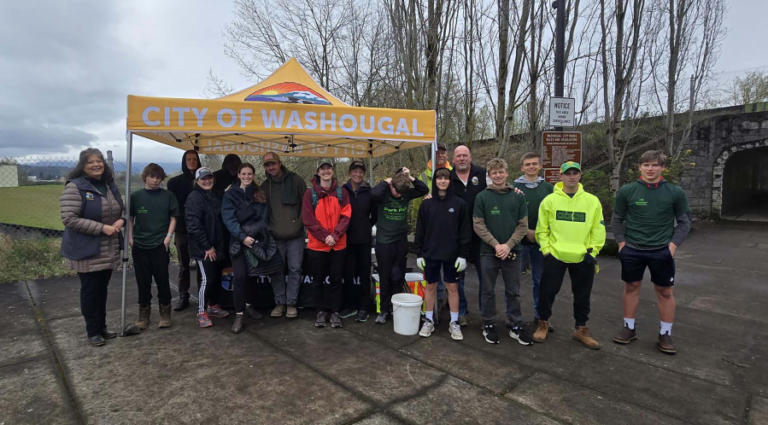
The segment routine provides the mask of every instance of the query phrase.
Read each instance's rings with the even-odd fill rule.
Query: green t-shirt
[[[498,192],[491,189],[486,189],[479,193],[475,200],[473,213],[473,217],[483,218],[486,226],[489,231],[499,243],[504,243],[508,241],[514,232],[520,220],[528,215],[525,197],[512,191],[502,192]],[[494,248],[485,243],[481,243],[481,254],[495,254]],[[519,250],[519,244],[514,249]]]
[[[388,193],[385,196],[384,201],[378,204],[378,213],[376,225],[376,242],[382,244],[394,243],[403,239],[407,236],[408,230],[408,217],[409,205],[413,197],[409,194],[405,194],[399,198],[395,198]]]
[[[525,196],[528,213],[528,225],[530,230],[535,230],[538,219],[538,211],[542,200],[553,191],[554,186],[550,182],[543,181],[538,184],[536,188],[529,188],[523,183],[516,182],[514,184],[515,187],[523,191]]]
[[[133,238],[134,246],[144,249],[154,248],[162,244],[167,232],[171,217],[178,217],[180,213],[176,197],[169,191],[162,189],[151,190],[141,189],[131,193],[131,216],[134,217]]]
[[[690,212],[686,194],[679,186],[663,181],[657,185],[649,185],[638,181],[623,186],[618,190],[615,197],[614,214],[620,217],[624,217],[625,239],[631,245],[643,247],[659,247],[668,245],[673,235],[676,218]]]

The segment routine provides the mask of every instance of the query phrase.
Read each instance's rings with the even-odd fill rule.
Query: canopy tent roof
[[[329,93],[313,80],[293,57],[265,80],[251,87],[217,99],[193,99],[149,97],[129,95],[127,126],[129,132],[181,149],[195,149],[204,154],[232,154],[259,155],[269,151],[276,151],[289,156],[378,157],[402,150],[436,142],[436,111],[355,107],[346,104]]]

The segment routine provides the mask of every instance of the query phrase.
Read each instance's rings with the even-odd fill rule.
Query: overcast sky
[[[224,30],[233,17],[234,6],[231,1],[177,0],[154,0],[108,1],[96,0],[55,1],[0,1],[0,157],[18,157],[24,155],[54,154],[70,158],[87,145],[113,150],[116,158],[125,158],[124,138],[127,94],[167,97],[205,98],[210,69],[231,87],[240,89],[257,82],[245,80],[234,62],[224,54]],[[726,21],[727,31],[717,69],[721,79],[731,79],[748,71],[768,69],[768,54],[758,37],[768,15],[768,0],[728,0]],[[178,161],[181,151],[136,137],[134,158],[139,161]]]

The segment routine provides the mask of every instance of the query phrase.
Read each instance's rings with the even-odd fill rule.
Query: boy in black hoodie
[[[167,189],[176,196],[177,203],[180,209],[178,219],[176,225],[174,243],[177,252],[179,264],[178,280],[179,300],[173,310],[177,311],[183,310],[189,306],[190,274],[190,256],[188,244],[188,237],[185,219],[185,205],[188,195],[192,192],[194,184],[196,170],[201,166],[200,158],[197,152],[193,150],[188,150],[183,154],[181,165],[182,173],[179,175],[170,179],[167,184]],[[201,283],[201,275],[197,272],[197,285],[199,290]]]
[[[426,318],[418,335],[429,338],[434,330],[433,313],[438,281],[440,280],[441,268],[448,296],[451,320],[449,326],[451,338],[462,341],[463,337],[459,323],[459,297],[457,280],[466,268],[471,238],[468,212],[464,200],[454,194],[450,188],[451,182],[450,170],[440,167],[435,173],[432,188],[433,196],[422,203],[419,209],[414,243],[418,257],[417,264],[425,273],[425,278],[428,283],[425,293]]]

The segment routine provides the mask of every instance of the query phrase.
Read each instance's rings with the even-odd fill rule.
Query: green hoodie
[[[606,234],[601,204],[596,196],[584,191],[580,183],[577,191],[572,198],[563,191],[563,182],[555,184],[553,193],[545,197],[540,206],[536,231],[536,238],[544,255],[552,254],[556,259],[566,263],[578,263],[582,261],[588,249],[592,248],[591,255],[595,258],[605,243]]]

